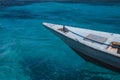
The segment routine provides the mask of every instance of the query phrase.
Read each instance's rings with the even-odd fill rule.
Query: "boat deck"
[[[77,28],[69,27],[66,26],[66,29],[67,27],[70,31],[71,30],[76,33],[85,37],[92,39],[94,39],[94,41],[85,40],[85,39],[74,34],[70,32],[69,34],[68,32],[69,36],[73,36],[76,37],[77,40],[81,42],[94,48],[100,49],[101,50],[110,52],[114,54],[117,54],[117,49],[115,48],[109,47],[108,45],[111,45],[111,42],[119,42],[120,40],[120,35],[118,34],[109,33],[105,32],[96,31],[92,30],[84,29]],[[109,44],[107,45],[103,45],[105,44]],[[94,42],[97,41],[99,42]],[[97,34],[97,38],[96,36]],[[103,42],[104,44],[102,44]]]
[[[120,58],[120,54],[117,53],[117,49],[111,48],[113,47],[107,46],[112,44],[110,43],[113,42],[120,42],[120,35],[118,34],[111,33],[98,31],[91,30],[87,29],[77,28],[69,26],[57,25],[47,23],[43,23],[43,25],[46,25],[50,28],[57,32],[61,33],[63,35],[75,40],[80,42],[81,43],[86,45],[95,49],[99,49],[98,50],[112,54],[116,56],[119,56]],[[65,31],[62,30],[64,27],[70,31],[63,32]],[[89,37],[90,40],[87,40]],[[92,39],[94,40],[92,41],[90,41]],[[107,45],[103,45],[105,44],[109,44]]]

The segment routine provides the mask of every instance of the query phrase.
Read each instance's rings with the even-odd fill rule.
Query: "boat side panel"
[[[120,68],[118,68],[114,66],[103,62],[93,58],[84,54],[73,48],[70,48],[73,50],[79,55],[87,61],[90,62],[94,63],[95,65],[99,65],[99,66],[107,68],[120,73]]]

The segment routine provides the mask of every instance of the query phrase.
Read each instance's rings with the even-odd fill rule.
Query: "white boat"
[[[43,25],[48,29],[54,33],[59,37],[72,49],[79,55],[86,60],[90,62],[92,62],[98,65],[100,65],[116,71],[120,72],[120,34],[111,33],[98,31],[91,30],[87,29],[77,28],[69,26],[65,26],[56,24],[47,23],[43,22]]]

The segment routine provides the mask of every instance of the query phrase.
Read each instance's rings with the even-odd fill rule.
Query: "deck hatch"
[[[96,35],[92,34],[87,35],[84,39],[85,40],[86,40],[94,42],[97,42],[102,44],[106,42],[107,40],[107,38]]]

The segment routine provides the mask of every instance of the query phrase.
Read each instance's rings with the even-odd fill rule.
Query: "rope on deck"
[[[120,50],[120,47],[118,46],[116,46],[109,44],[102,43],[98,41],[93,40],[81,35],[74,32],[64,27],[66,29],[70,32],[78,36],[86,39],[100,44],[108,46],[111,46],[115,48],[119,48]]]

